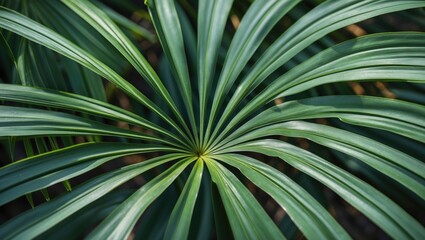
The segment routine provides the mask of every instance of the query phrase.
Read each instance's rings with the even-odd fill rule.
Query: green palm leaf
[[[167,103],[182,121],[182,117],[178,111],[167,90],[164,86],[154,70],[140,52],[122,32],[106,14],[88,1],[70,1],[64,0],[63,2],[83,18],[98,31],[115,47],[119,50],[130,63],[139,73],[154,89]]]
[[[425,236],[425,228],[388,198],[384,195],[366,183],[352,175],[321,158],[307,151],[283,142],[276,140],[260,140],[240,145],[232,151],[253,151],[280,158],[326,185],[368,217],[389,234],[398,238],[421,238]]]
[[[116,187],[138,175],[152,168],[162,164],[176,159],[176,156],[165,155],[139,164],[131,165],[100,176],[91,180],[76,188],[71,192],[51,201],[23,214],[4,225],[0,228],[0,234],[6,239],[15,239],[35,237],[47,230],[75,212],[107,193],[111,191]]]
[[[425,229],[419,219],[425,200],[424,146],[425,142],[425,109],[423,105],[425,62],[425,34],[421,32],[394,32],[399,26],[391,26],[381,15],[396,19],[400,17],[417,29],[423,29],[419,8],[425,7],[423,0],[269,1],[201,0],[197,1],[147,0],[144,6],[137,6],[123,0],[117,9],[108,1],[0,1],[0,60],[0,153],[18,161],[2,163],[0,170],[0,207],[17,206],[20,197],[26,197],[33,208],[9,219],[0,225],[0,236],[5,239],[60,238],[121,239],[133,238],[198,239],[210,238],[227,239],[295,239],[301,237],[312,239],[349,239],[357,236],[341,222],[340,209],[328,204],[329,199],[337,195],[384,231],[391,239],[424,239]],[[37,191],[41,191],[47,202],[39,204]],[[144,26],[131,21],[119,13],[130,15]],[[58,183],[64,183],[65,189],[58,189]],[[358,37],[351,39],[347,35],[351,32]],[[155,38],[145,28],[156,32]]]
[[[195,160],[194,158],[190,158],[178,162],[171,167],[138,190],[112,212],[88,237],[90,239],[97,239],[101,238],[108,239],[120,239],[127,238],[138,219],[151,202],[161,194],[179,175],[191,162]]]
[[[146,152],[161,151],[167,151],[167,149],[159,146],[148,146],[142,147],[135,145],[115,143],[85,143],[39,155],[24,159],[4,167],[0,169],[1,176],[0,180],[1,186],[0,190],[1,202],[3,204],[25,194],[42,188],[50,186],[56,183],[84,173],[106,162],[119,157],[129,155]],[[53,161],[56,159],[61,159],[61,161]]]
[[[228,136],[222,143],[228,142],[230,140],[242,141],[237,137],[263,126],[293,120],[321,118],[338,118],[345,122],[362,126],[381,129],[393,132],[422,142],[425,140],[423,133],[425,110],[423,106],[398,100],[366,96],[328,96],[311,98],[287,102],[279,105],[274,106],[258,114],[253,118]],[[384,122],[390,122],[393,124],[381,124]],[[220,136],[224,135],[224,131]]]
[[[197,160],[196,164],[191,173],[187,181],[179,199],[174,208],[169,221],[167,225],[167,229],[165,234],[165,238],[172,238],[187,239],[190,227],[191,220],[190,216],[192,216],[199,189],[201,184],[203,169],[204,165],[202,160]]]
[[[424,74],[425,68],[422,59],[425,45],[423,44],[425,35],[417,33],[405,33],[403,34],[383,34],[373,35],[362,38],[351,40],[321,52],[275,80],[270,84],[233,118],[226,128],[221,134],[225,133],[257,109],[272,100],[281,97],[289,96],[312,88],[322,84],[331,83],[353,81],[370,81],[374,80],[393,81],[409,81],[422,83],[425,81]],[[234,95],[227,109],[230,110],[229,106],[235,106],[239,102]],[[228,115],[224,114],[222,120],[223,122]],[[405,39],[411,34],[408,41]],[[253,85],[258,86],[259,82]]]
[[[245,141],[266,136],[277,135],[275,134],[293,137],[304,137],[321,144],[340,151],[357,158],[376,169],[400,182],[424,199],[425,199],[425,174],[420,170],[425,167],[424,163],[412,157],[373,140],[357,135],[357,134],[331,127],[307,122],[289,122],[273,125],[255,130],[237,140],[239,141]]]
[[[184,142],[169,131],[151,122],[136,114],[106,103],[79,95],[69,93],[53,91],[52,90],[27,87],[7,84],[0,84],[0,99],[3,100],[24,103],[35,105],[39,105],[47,107],[57,108],[81,112],[119,121],[122,121],[150,129],[174,139],[182,144],[187,146],[188,143]]]
[[[218,163],[213,160],[205,160],[212,177],[212,179],[217,186],[225,208],[228,215],[234,236],[239,239],[248,238],[280,239],[284,238],[279,230],[252,195],[236,177],[236,176],[219,163]]]
[[[182,96],[192,129],[195,141],[198,141],[197,136],[198,137],[195,116],[193,111],[192,92],[189,74],[184,46],[182,31],[176,8],[174,1],[170,0],[161,1],[157,3],[158,1],[154,0],[149,2],[148,7],[156,30],[159,34],[159,38],[163,48],[166,57],[170,64],[171,70],[177,83],[181,96]]]
[[[106,135],[140,139],[160,142],[174,145],[174,143],[165,141],[159,138],[136,132],[115,127],[68,114],[64,113],[44,110],[23,108],[19,107],[0,106],[0,137],[11,136],[44,136],[67,135]]]
[[[0,27],[14,32],[35,42],[45,46],[77,62],[110,81],[123,90],[132,97],[144,104],[148,108],[157,113],[166,121],[173,126],[183,134],[183,131],[176,124],[173,120],[166,116],[166,114],[154,103],[133,86],[125,80],[118,74],[106,65],[95,58],[65,38],[53,31],[32,20],[9,9],[1,7],[0,10]]]
[[[218,53],[220,46],[225,25],[230,10],[234,0],[210,1],[206,0],[202,0],[199,2],[198,37],[198,78],[199,94],[200,116],[200,141],[201,145],[204,145],[204,123],[206,116],[207,101],[209,96],[209,92],[212,88],[216,62],[218,57]]]
[[[321,207],[319,203],[307,192],[286,176],[280,172],[272,168],[268,167],[268,165],[246,156],[233,154],[225,154],[217,156],[218,159],[237,168],[250,180],[273,197],[282,207],[286,209],[288,213],[294,221],[307,237],[312,238],[318,237],[323,239],[328,238],[349,238],[346,232],[335,221],[325,209]]]

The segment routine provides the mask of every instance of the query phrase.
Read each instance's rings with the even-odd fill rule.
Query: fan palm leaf
[[[169,239],[205,238],[211,236],[211,226],[215,225],[217,238],[256,239],[276,239],[295,238],[270,216],[253,190],[258,188],[275,201],[305,237],[312,239],[350,239],[350,235],[320,200],[320,196],[304,186],[287,171],[282,171],[269,162],[285,163],[309,179],[323,185],[363,214],[391,237],[398,239],[425,239],[425,228],[400,205],[369,182],[335,161],[331,156],[349,156],[365,166],[361,172],[375,171],[376,176],[387,176],[423,204],[425,197],[425,165],[422,159],[380,139],[379,134],[372,137],[355,129],[370,129],[371,133],[392,134],[394,142],[422,146],[425,142],[425,108],[422,104],[376,96],[363,96],[333,93],[326,96],[304,97],[306,93],[334,83],[361,82],[398,82],[423,89],[421,84],[425,82],[425,34],[421,32],[378,33],[346,40],[336,45],[327,35],[343,27],[383,14],[424,7],[423,0],[367,0],[325,1],[308,12],[300,2],[287,0],[255,1],[249,5],[233,36],[226,26],[234,2],[222,0],[199,0],[196,33],[192,32],[191,19],[175,0],[146,0],[146,5],[164,56],[159,74],[122,28],[134,29],[152,42],[154,38],[104,5],[96,2],[63,0],[59,2],[42,1],[34,3],[39,12],[37,21],[14,10],[12,5],[0,6],[0,26],[5,46],[1,52],[7,51],[23,85],[0,83],[0,138],[11,143],[24,143],[28,157],[0,167],[0,205],[4,205],[18,198],[77,177],[125,156],[144,155],[146,160],[101,173],[76,186],[72,190],[21,214],[0,225],[0,236],[5,239],[23,239],[58,236],[69,226],[87,226],[87,239],[127,239],[132,234],[158,229],[157,237]],[[74,73],[76,66],[85,68],[74,76],[93,82],[87,89],[102,87],[99,80],[103,78],[130,98],[133,105],[146,111],[129,111],[106,102],[102,91],[86,96],[65,91],[66,85],[62,72]],[[120,68],[107,58],[109,46],[133,67],[146,84],[141,90],[120,74]],[[132,192],[123,191],[121,197],[117,197],[118,188],[138,176],[145,176],[145,182]],[[299,16],[297,21],[284,31],[277,28],[287,15]],[[292,139],[308,139],[319,151],[297,147]],[[46,23],[79,29],[77,33],[67,34],[48,27]],[[91,31],[97,32],[88,34],[96,48],[72,39]],[[76,14],[63,20],[53,9]],[[56,63],[53,53],[68,58],[62,65]],[[31,142],[46,146],[34,153]],[[73,141],[75,136],[85,136],[90,142]],[[69,24],[69,19],[77,19],[86,25]],[[17,50],[10,39],[22,39]],[[25,79],[45,79],[46,85],[40,80],[25,84]],[[101,217],[90,220],[89,212],[96,215],[99,210]],[[315,123],[314,119],[327,119],[328,124]],[[267,39],[277,31],[279,35],[271,42]],[[43,10],[52,15],[52,20],[42,15]],[[274,100],[293,99],[274,105]],[[115,125],[126,122],[127,130]],[[53,61],[49,67],[37,66]],[[103,36],[100,41],[92,36]],[[325,43],[318,47],[317,41]],[[47,56],[43,62],[36,61]]]

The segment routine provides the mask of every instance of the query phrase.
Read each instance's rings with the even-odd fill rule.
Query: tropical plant
[[[299,0],[258,0],[249,5],[234,34],[227,28],[233,0],[199,0],[196,35],[191,29],[190,18],[174,0],[145,0],[166,60],[161,61],[160,77],[126,33],[132,29],[154,41],[152,36],[100,3],[80,0],[45,1],[15,1],[0,7],[0,26],[3,38],[2,59],[9,55],[12,63],[3,67],[15,84],[0,84],[0,136],[11,150],[23,146],[28,157],[3,166],[0,170],[0,206],[26,195],[32,205],[32,193],[40,190],[49,200],[48,188],[62,182],[68,191],[11,219],[0,226],[1,239],[81,237],[100,239],[126,239],[133,232],[136,237],[178,239],[211,237],[212,225],[217,238],[258,239],[294,238],[297,228],[306,237],[312,239],[349,239],[349,235],[333,216],[321,200],[323,186],[331,190],[377,225],[390,236],[397,239],[425,239],[425,230],[421,223],[377,188],[390,184],[403,191],[419,208],[425,205],[425,165],[422,160],[425,140],[425,107],[420,104],[382,97],[334,93],[309,95],[324,85],[352,82],[403,82],[418,85],[425,82],[425,34],[420,32],[400,32],[372,34],[329,45],[316,44],[335,30],[383,14],[425,6],[424,0],[360,0],[326,1],[309,11],[298,6]],[[142,155],[148,159],[98,174],[75,186],[69,181],[115,160],[128,155]],[[271,198],[284,210],[285,215],[277,225],[253,193],[253,187]],[[113,85],[132,99],[133,112],[108,103],[108,91]],[[138,89],[118,73],[124,68],[122,59],[126,59],[144,80]],[[118,187],[140,175],[144,176],[145,182],[134,191]],[[300,18],[284,31],[275,28],[288,13]],[[296,145],[293,139],[311,145],[306,150]],[[416,147],[407,153],[398,142]],[[296,174],[287,170],[290,166],[302,173]],[[316,49],[309,55],[304,49]],[[357,175],[368,176],[367,182]]]

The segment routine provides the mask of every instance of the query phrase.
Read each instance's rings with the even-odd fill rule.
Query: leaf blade
[[[319,203],[306,191],[291,179],[275,169],[255,159],[245,156],[237,154],[224,154],[222,155],[216,155],[215,158],[237,168],[252,182],[275,199],[278,203],[293,220],[307,238],[330,239],[334,238],[345,239],[351,239],[345,231]]]
[[[253,238],[276,239],[285,239],[280,231],[251,193],[246,188],[232,173],[219,163],[209,159],[205,161],[213,180],[217,185],[221,197],[227,213],[234,236],[237,239]]]
[[[177,239],[186,239],[188,238],[191,222],[193,211],[201,183],[203,170],[204,166],[203,160],[198,159],[196,162],[194,167],[176,204],[174,208],[168,221],[166,229],[164,239],[170,239],[174,238]]]
[[[321,158],[307,151],[278,140],[272,140],[268,139],[253,141],[245,144],[241,144],[232,149],[232,151],[252,151],[280,158],[288,163],[319,181],[331,189],[373,221],[392,237],[411,238],[422,238],[425,234],[425,229],[412,217],[391,200],[368,184]]]
[[[154,200],[171,184],[190,163],[197,159],[191,158],[178,162],[161,174],[146,184],[134,193],[111,213],[105,220],[92,231],[88,237],[88,239],[97,239],[101,238],[106,239],[125,239],[130,233],[137,220],[150,204]]]
[[[154,103],[133,86],[125,80],[118,74],[110,68],[65,38],[44,26],[14,11],[0,6],[0,27],[15,33],[39,44],[49,48],[77,62],[110,81],[127,93],[130,96],[142,103],[151,110],[159,115],[163,119],[177,130],[182,136],[186,135],[176,123],[171,119]]]
[[[132,165],[104,174],[85,183],[73,189],[73,191],[63,195],[37,207],[30,211],[28,211],[2,225],[0,229],[0,234],[6,239],[13,239],[32,238],[42,233],[52,227],[78,210],[86,206],[91,202],[101,197],[123,183],[140,174],[157,166],[176,159],[176,156],[165,155],[141,163]]]

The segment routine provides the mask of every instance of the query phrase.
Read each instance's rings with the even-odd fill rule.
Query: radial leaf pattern
[[[155,41],[148,32],[97,1],[79,0],[63,0],[59,2],[37,1],[18,1],[14,4],[0,2],[1,57],[7,77],[21,84],[0,83],[0,139],[14,151],[24,146],[27,157],[0,167],[0,205],[12,204],[18,197],[26,196],[32,204],[32,193],[41,190],[44,194],[55,184],[64,183],[68,191],[15,217],[0,225],[1,239],[30,239],[64,235],[94,239],[127,239],[151,231],[158,231],[148,236],[169,239],[216,238],[255,239],[293,239],[301,234],[310,239],[351,239],[350,235],[324,201],[323,188],[338,196],[368,218],[387,234],[396,239],[425,239],[425,227],[391,196],[398,193],[379,186],[390,184],[408,193],[419,207],[425,204],[425,168],[423,147],[425,143],[425,109],[423,102],[425,75],[425,32],[381,32],[343,41],[336,45],[328,35],[339,29],[379,15],[425,7],[424,0],[367,0],[325,1],[307,12],[304,1],[279,0],[261,1],[199,0],[195,7],[172,0],[147,0],[145,16],[149,15],[164,56],[159,73],[129,36],[129,30]],[[373,82],[397,82],[402,101],[379,96],[354,95],[346,83]],[[80,95],[77,89],[101,87],[100,78],[127,95],[136,111],[126,110],[105,101],[105,90]],[[108,48],[120,59],[126,60],[143,81],[143,89],[138,88],[119,74],[123,71],[109,57]],[[144,161],[117,166],[113,160],[135,155],[143,157]],[[264,196],[272,201],[286,216],[278,218],[265,205]],[[415,86],[419,91],[409,95],[412,102],[406,101],[405,93],[399,86]],[[83,174],[90,179],[71,187],[70,182]],[[108,165],[116,168],[93,175],[87,174]],[[291,26],[282,31],[284,19],[295,19]],[[136,185],[137,189],[123,191],[116,188]],[[234,34],[229,19],[238,21]],[[71,231],[78,226],[88,228],[78,230],[79,236]],[[76,40],[86,33],[88,41]],[[404,151],[406,144],[416,151]],[[67,88],[68,77],[74,88]],[[187,42],[198,44],[188,48]],[[239,7],[246,10],[242,17]]]

